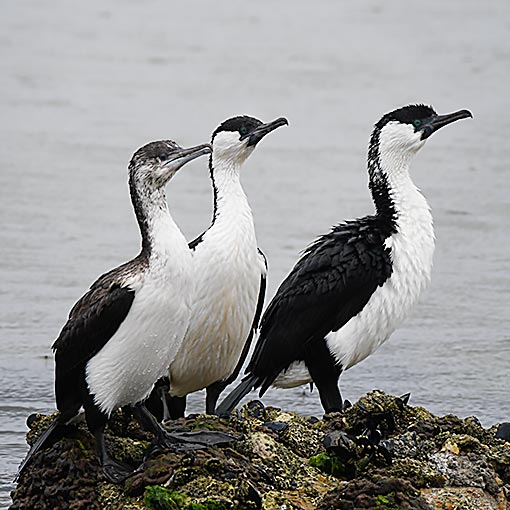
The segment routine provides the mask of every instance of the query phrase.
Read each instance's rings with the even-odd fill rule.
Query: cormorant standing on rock
[[[132,473],[132,469],[111,457],[107,450],[104,439],[104,430],[111,413],[121,406],[132,405],[136,416],[144,426],[156,434],[158,443],[177,448],[186,441],[191,448],[201,440],[199,436],[191,438],[167,433],[152,417],[143,404],[158,379],[164,375],[179,349],[189,322],[194,293],[192,256],[185,238],[172,218],[166,200],[165,185],[184,164],[211,151],[209,144],[186,149],[169,140],[151,142],[135,152],[129,165],[129,182],[131,198],[142,237],[142,249],[137,257],[101,276],[71,310],[68,320],[54,344],[56,369],[55,376],[56,405],[60,413],[56,419],[34,444],[19,469],[18,477],[38,450],[58,440],[83,409],[89,430],[95,437],[97,454],[106,479],[112,482],[120,482]]]
[[[227,385],[235,380],[247,355],[254,332],[257,328],[265,296],[267,264],[262,251],[258,248],[252,212],[240,180],[241,167],[264,136],[289,122],[283,117],[267,123],[249,116],[238,116],[226,120],[213,132],[211,141],[212,149],[209,164],[214,196],[214,209],[212,222],[208,229],[188,245],[193,252],[193,268],[196,290],[189,326],[179,352],[170,366],[170,398],[168,402],[170,418],[184,416],[187,394],[207,387],[206,412],[213,415],[219,395]]]
[[[272,385],[287,388],[313,382],[317,387],[324,410],[329,412],[342,410],[342,400],[337,382],[341,373],[364,359],[377,349],[403,321],[429,281],[434,247],[434,236],[432,218],[427,201],[414,184],[409,173],[410,162],[431,134],[452,122],[472,116],[469,111],[463,110],[447,115],[438,115],[430,106],[408,105],[384,115],[375,126],[370,139],[368,154],[369,185],[376,211],[373,215],[340,224],[311,244],[278,289],[261,320],[260,335],[244,379],[217,408],[218,415],[228,414],[251,389],[260,387],[260,396]]]

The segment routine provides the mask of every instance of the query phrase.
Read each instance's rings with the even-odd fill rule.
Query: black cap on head
[[[264,123],[257,119],[249,116],[237,116],[224,121],[214,132],[212,136],[212,143],[214,143],[214,139],[218,133],[225,132],[239,133],[239,141],[248,140],[246,146],[249,147],[253,147],[265,136],[279,127],[288,124],[287,118],[280,117],[268,123]]]
[[[253,117],[248,116],[244,115],[245,116],[238,116],[230,118],[226,120],[218,126],[218,128],[213,132],[212,139],[220,132],[224,131],[237,132],[242,136],[247,135],[258,127],[263,124],[260,120]]]
[[[388,122],[399,122],[403,124],[408,124],[413,127],[415,132],[421,132],[421,140],[427,139],[430,135],[446,125],[461,119],[472,117],[471,111],[465,110],[460,110],[450,114],[442,115],[438,115],[432,107],[421,104],[416,105],[408,105],[393,111],[383,116],[379,122],[375,125],[375,132],[382,129]]]
[[[430,118],[437,115],[435,111],[432,107],[422,104],[416,104],[414,105],[408,105],[395,110],[386,114],[380,119],[376,125],[376,128],[381,128],[389,122],[394,121],[402,123],[413,124],[415,120],[421,120]]]

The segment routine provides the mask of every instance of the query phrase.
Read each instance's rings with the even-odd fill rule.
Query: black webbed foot
[[[117,461],[112,458],[108,458],[102,466],[103,474],[104,478],[108,481],[115,484],[120,484],[128,478],[134,474],[135,470],[130,466],[124,463]]]
[[[216,431],[198,430],[200,431],[186,432],[179,432],[167,433],[172,443],[182,447],[187,450],[192,449],[201,449],[209,447],[219,447],[226,446],[230,443],[237,440],[237,438],[229,434],[222,432]],[[198,448],[194,446],[198,444]]]
[[[199,431],[187,432],[175,432],[169,433],[155,439],[148,448],[145,454],[145,459],[168,450],[175,452],[181,452],[205,449],[211,447],[222,447],[226,446],[232,442],[239,439],[223,432],[213,431]]]
[[[169,432],[160,425],[142,403],[133,406],[133,411],[141,426],[153,433],[156,437],[152,444],[148,448],[145,456],[146,458],[162,451],[167,450],[178,452],[203,449],[213,446],[224,446],[237,439],[233,436],[222,432],[212,431],[193,431],[195,432],[181,431]]]
[[[93,414],[89,411],[88,419],[92,426],[96,444],[96,451],[98,459],[103,471],[104,478],[108,481],[115,484],[120,484],[134,473],[134,468],[128,464],[118,461],[110,455],[106,447],[104,435],[104,428],[106,424],[106,416],[99,413]],[[94,417],[96,421],[92,421]]]

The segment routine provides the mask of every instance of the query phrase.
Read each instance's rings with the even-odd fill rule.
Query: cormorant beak
[[[470,111],[464,109],[453,113],[443,115],[439,115],[431,118],[422,128],[422,135],[421,139],[423,140],[427,138],[436,131],[441,128],[453,122],[466,118],[471,118],[473,117]]]
[[[204,144],[186,149],[182,149],[174,152],[166,162],[162,165],[165,170],[165,173],[170,173],[172,174],[178,170],[183,166],[190,161],[203,155],[208,154],[212,152],[212,148],[210,144]]]
[[[262,124],[252,131],[241,137],[240,140],[248,138],[247,147],[254,146],[265,136],[272,131],[284,125],[288,125],[287,118],[281,117],[273,121]]]

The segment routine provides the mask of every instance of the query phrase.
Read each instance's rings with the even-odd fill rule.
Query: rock
[[[408,396],[396,397],[374,390],[341,413],[332,413],[320,420],[264,406],[256,400],[235,411],[228,420],[206,415],[194,415],[167,425],[170,431],[219,430],[241,439],[225,447],[189,452],[156,452],[145,461],[141,470],[119,486],[105,482],[94,454],[94,441],[83,424],[69,430],[68,436],[37,454],[22,476],[14,493],[11,509],[20,509],[187,510],[260,509],[268,510],[357,509],[375,509],[379,510],[486,509],[510,510],[510,445],[501,427],[483,428],[475,417],[461,419],[451,415],[438,418],[423,408],[408,406]],[[112,419],[107,437],[109,447],[116,457],[134,466],[139,465],[152,438],[128,415],[118,412]],[[31,415],[27,440],[31,445],[53,417]]]
[[[482,489],[474,488],[455,488],[450,487],[439,489],[426,489],[422,491],[421,496],[427,502],[431,509],[466,510],[505,510],[508,506],[508,501],[503,500],[507,498],[499,499],[495,499],[487,495]]]
[[[402,479],[377,476],[358,478],[349,482],[344,487],[331,490],[323,499],[317,510],[348,509],[368,508],[404,510],[430,510],[429,505],[412,484]]]

